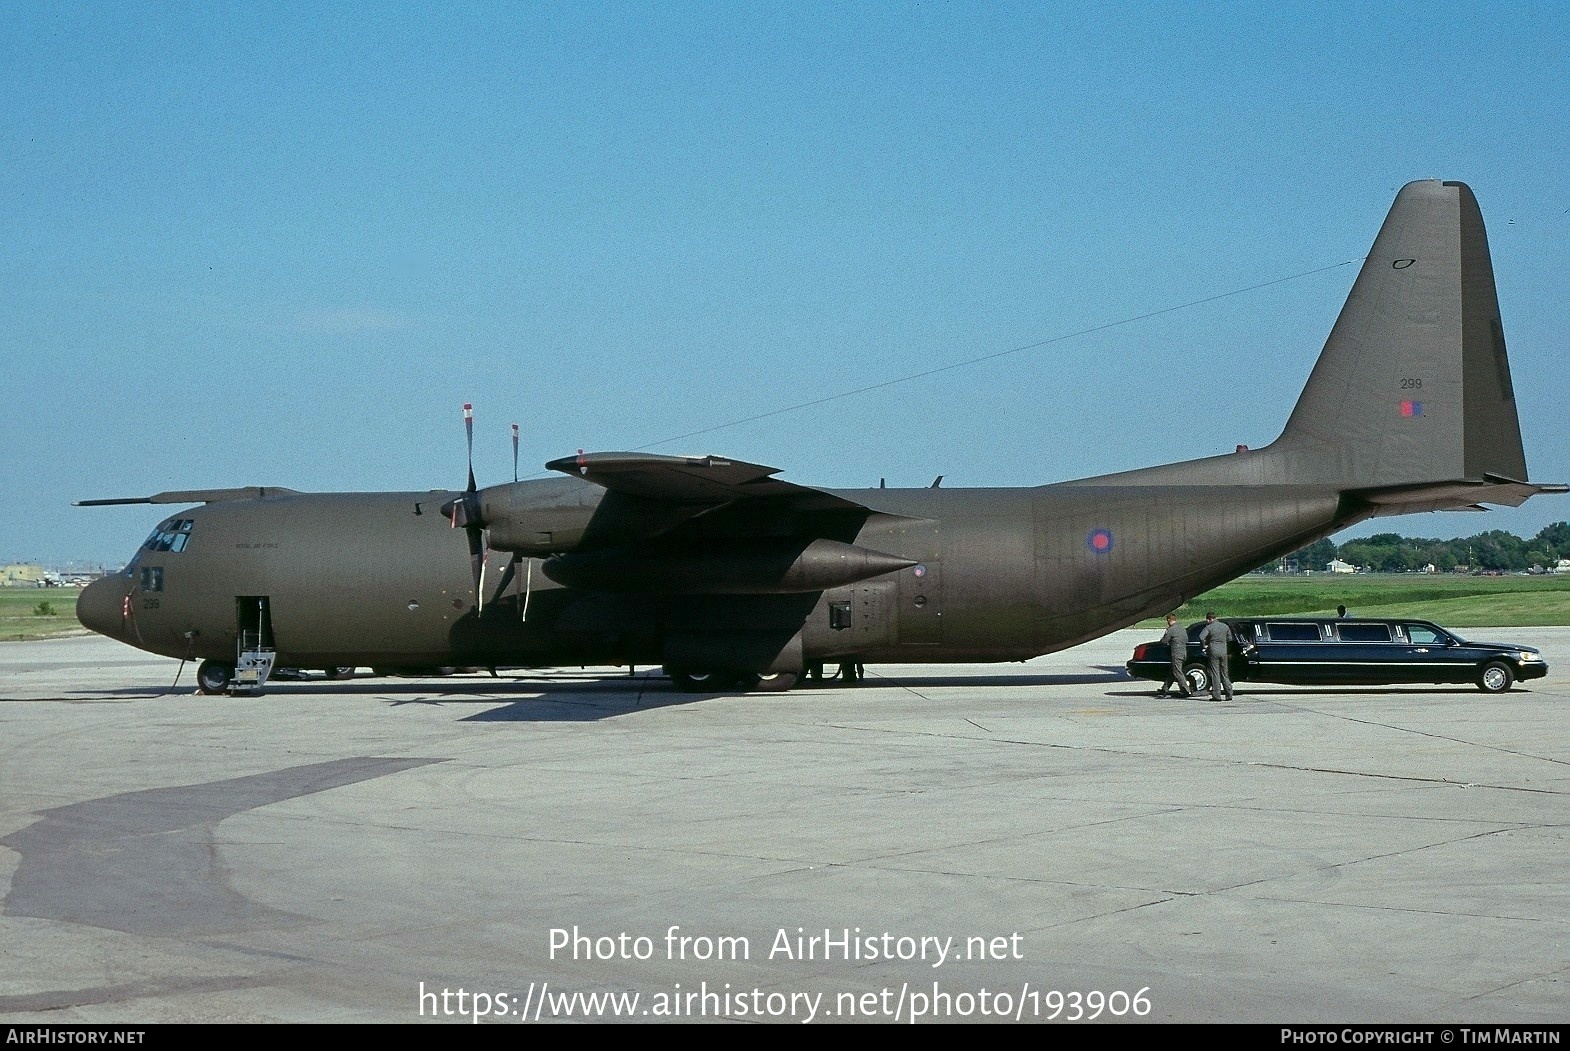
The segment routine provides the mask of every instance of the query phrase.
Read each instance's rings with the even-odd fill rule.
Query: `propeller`
[[[449,521],[452,528],[465,528],[469,546],[476,610],[483,614],[485,596],[484,579],[489,550],[487,529],[483,517],[473,466],[473,418],[472,405],[465,402],[464,409],[468,462],[467,486],[462,495],[442,505],[441,512]],[[532,590],[532,558],[524,576],[517,573],[524,560],[523,554],[513,553],[508,563],[493,600],[499,602],[510,584],[517,581],[520,604],[520,618],[526,620],[528,598]],[[511,425],[514,466],[514,482],[518,482],[519,446],[520,427],[515,423]]]
[[[441,511],[448,519],[452,528],[464,528],[467,535],[477,609],[483,611],[483,576],[487,551],[487,544],[473,467],[473,421],[472,404],[466,402],[463,407],[468,451],[467,487],[461,496],[443,505]]]

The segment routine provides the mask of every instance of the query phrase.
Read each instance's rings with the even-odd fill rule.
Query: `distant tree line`
[[[1570,523],[1560,522],[1548,526],[1527,540],[1501,530],[1492,530],[1469,537],[1451,540],[1408,538],[1392,533],[1383,533],[1337,545],[1327,537],[1265,567],[1323,571],[1332,558],[1373,572],[1401,572],[1420,571],[1431,565],[1439,572],[1469,571],[1498,572],[1545,571],[1562,559],[1570,559]]]

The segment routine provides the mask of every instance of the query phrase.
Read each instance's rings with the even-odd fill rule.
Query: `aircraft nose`
[[[124,623],[124,602],[128,592],[128,582],[120,576],[111,576],[96,580],[83,589],[78,598],[76,609],[78,619],[83,626],[101,634],[114,638],[120,638]]]

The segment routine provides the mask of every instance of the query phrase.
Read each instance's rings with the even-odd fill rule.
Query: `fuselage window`
[[[851,627],[852,613],[851,602],[832,602],[829,607],[829,622],[832,630],[844,630]]]
[[[163,588],[163,567],[143,567],[141,571],[141,591],[146,592],[161,592]]]

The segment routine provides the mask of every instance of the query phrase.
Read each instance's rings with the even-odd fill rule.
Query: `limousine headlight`
[[[1538,651],[1524,650],[1515,655],[1521,663],[1535,663],[1542,662],[1543,658]]]

